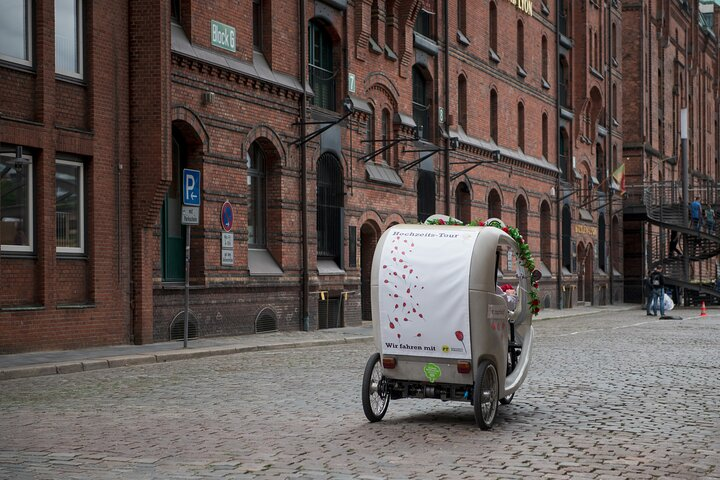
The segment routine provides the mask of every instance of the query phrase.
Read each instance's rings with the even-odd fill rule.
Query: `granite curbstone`
[[[55,364],[42,364],[40,365],[27,366],[10,368],[4,370],[0,370],[0,380],[7,380],[21,378],[52,375],[57,374],[57,369]]]

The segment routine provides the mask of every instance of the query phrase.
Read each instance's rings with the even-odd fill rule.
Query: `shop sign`
[[[532,0],[506,0],[524,13],[532,17],[533,15],[533,4]]]
[[[581,224],[575,224],[574,229],[576,234],[583,234],[590,235],[594,237],[598,236],[598,229],[596,226]]]

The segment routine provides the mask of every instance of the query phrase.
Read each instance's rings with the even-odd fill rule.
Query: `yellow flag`
[[[620,194],[623,194],[625,191],[625,166],[626,165],[622,164],[613,172],[612,177],[619,187]]]

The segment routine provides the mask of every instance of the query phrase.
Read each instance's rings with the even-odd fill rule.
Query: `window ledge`
[[[527,77],[527,73],[523,67],[519,65],[517,65],[517,75],[522,78],[526,78]]]
[[[589,66],[589,70],[591,74],[597,78],[602,81],[604,78],[603,76],[598,70],[591,66]]]
[[[559,38],[559,43],[566,48],[569,49],[573,47],[573,43],[572,39],[571,39],[564,34],[560,33]]]
[[[457,31],[457,42],[464,46],[469,46],[471,42],[470,41],[461,31]]]
[[[2,251],[0,254],[0,258],[14,259],[33,260],[37,260],[37,256],[34,252],[30,251]]]
[[[56,258],[59,260],[81,260],[85,261],[88,260],[88,255],[85,253],[80,253],[60,252],[56,252]]]
[[[268,250],[261,248],[248,248],[248,265],[249,271],[251,276],[262,275],[275,275],[273,276],[283,275],[283,271],[274,259]]]
[[[568,120],[573,120],[574,118],[574,114],[571,109],[570,107],[562,106],[560,106],[560,116],[565,119]]]
[[[489,50],[489,59],[495,63],[500,63],[501,60],[498,54],[491,48]]]
[[[56,73],[55,77],[57,81],[61,81],[62,82],[76,85],[82,87],[87,87],[87,82],[83,79],[70,76],[58,73]]]
[[[0,67],[15,70],[19,72],[35,75],[37,73],[35,69],[32,65],[27,65],[23,63],[17,63],[7,59],[0,59]]]
[[[547,81],[543,78],[541,82],[542,88],[546,90],[549,90],[551,86],[550,85]]]
[[[368,41],[369,46],[369,50],[373,52],[378,54],[382,54],[383,50],[371,36]]]
[[[96,304],[92,303],[87,303],[83,304],[59,304],[55,307],[58,309],[85,309],[96,308]]]
[[[439,51],[439,47],[435,41],[426,37],[418,32],[414,32],[414,46],[419,49],[433,56],[437,55]]]
[[[549,16],[550,12],[548,7],[545,2],[546,1],[541,1],[541,13],[546,16]]]
[[[384,49],[385,55],[387,58],[393,61],[397,61],[398,59],[397,55],[394,52],[388,45],[385,45]]]
[[[45,310],[45,307],[41,305],[27,305],[23,306],[19,306],[5,307],[0,308],[0,311],[7,312],[14,312],[33,311]]]
[[[347,0],[320,0],[321,2],[341,11],[345,11],[347,8]]]

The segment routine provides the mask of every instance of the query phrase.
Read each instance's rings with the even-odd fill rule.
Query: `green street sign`
[[[211,19],[211,45],[230,51],[235,52],[236,50],[236,33],[234,28]]]

